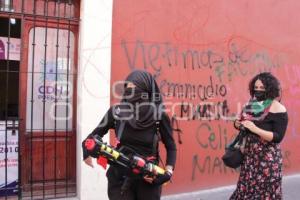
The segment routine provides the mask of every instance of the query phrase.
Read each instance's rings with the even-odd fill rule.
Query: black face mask
[[[263,101],[267,99],[266,94],[266,92],[264,91],[254,91],[254,97],[255,97],[257,101]]]
[[[124,99],[125,97],[126,101],[133,104],[139,102],[143,100],[143,97],[144,91],[141,90],[141,89],[134,87],[136,88],[125,88],[124,95]]]

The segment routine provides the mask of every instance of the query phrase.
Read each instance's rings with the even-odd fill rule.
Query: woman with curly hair
[[[261,199],[268,200],[272,199],[277,200],[282,199],[282,157],[280,143],[283,139],[287,128],[288,120],[288,115],[285,107],[280,102],[280,85],[278,80],[270,73],[265,72],[257,75],[250,81],[249,88],[251,99],[249,103],[245,106],[239,119],[235,121],[234,125],[238,130],[242,126],[246,128],[247,134],[245,138],[244,155],[244,159],[240,169],[240,174],[236,189],[230,198],[231,200],[246,199],[256,200]]]

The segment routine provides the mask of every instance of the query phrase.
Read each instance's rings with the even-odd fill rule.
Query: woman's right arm
[[[114,128],[114,119],[112,111],[113,110],[111,106],[109,109],[98,125],[87,137],[82,143],[83,155],[83,159],[86,160],[89,156],[89,155],[85,147],[85,143],[86,139],[91,138],[97,135],[102,138],[108,131],[109,129]]]
[[[235,129],[239,130],[240,129],[241,121],[238,119],[235,120],[233,125]]]

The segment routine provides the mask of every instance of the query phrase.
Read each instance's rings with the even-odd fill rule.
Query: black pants
[[[127,176],[128,172],[124,169],[120,167],[111,165],[108,170],[106,176],[107,174],[108,184],[108,196],[110,200],[160,200],[161,192],[161,186],[153,185],[144,181],[141,177],[135,176]],[[122,189],[126,191],[122,192]],[[124,182],[126,182],[125,185],[124,184],[123,186]]]

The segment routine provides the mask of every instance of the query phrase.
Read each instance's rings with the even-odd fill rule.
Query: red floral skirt
[[[261,139],[257,136],[252,134],[250,134],[246,137],[246,141],[244,155],[244,160],[241,166],[240,170],[240,174],[236,189],[230,198],[230,200],[243,200],[247,199],[252,200],[278,200],[282,199],[282,157],[281,150],[279,144],[274,143],[265,141]]]

